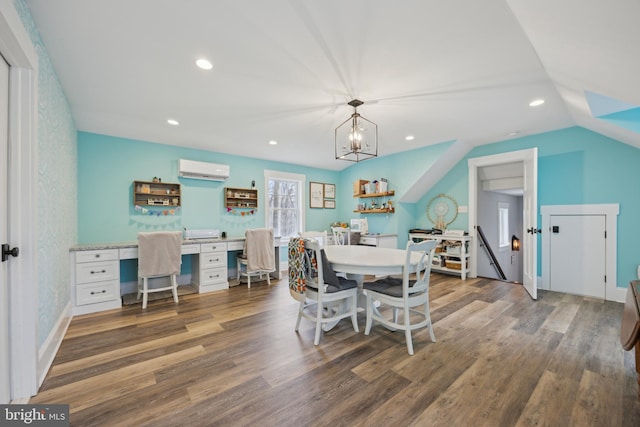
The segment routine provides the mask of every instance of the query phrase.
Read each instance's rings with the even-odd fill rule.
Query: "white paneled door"
[[[0,55],[0,169],[1,173],[0,180],[0,244],[8,241],[8,129],[9,77],[9,66]],[[10,396],[9,338],[8,271],[8,262],[0,262],[0,404],[5,404],[9,402]]]
[[[553,291],[582,295],[605,299],[606,293],[606,215],[551,215],[549,221],[550,228],[549,235],[549,289]]]

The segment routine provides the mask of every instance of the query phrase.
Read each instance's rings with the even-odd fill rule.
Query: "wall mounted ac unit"
[[[229,178],[230,170],[229,165],[225,165],[181,159],[179,161],[179,176],[185,178],[219,181],[224,181]]]

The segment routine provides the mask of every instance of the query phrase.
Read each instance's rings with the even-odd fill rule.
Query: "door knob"
[[[10,248],[9,244],[2,244],[2,262],[4,262],[8,260],[9,255],[16,257],[19,255],[19,248],[15,247],[11,249]]]

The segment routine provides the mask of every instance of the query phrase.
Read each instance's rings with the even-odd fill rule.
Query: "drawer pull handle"
[[[95,254],[95,258],[99,258],[100,256],[100,254]]]
[[[100,294],[106,293],[106,290],[101,290],[103,291],[93,291],[90,293],[91,295]]]
[[[106,273],[106,270],[102,269],[104,270],[98,271],[91,271],[90,274],[103,273],[103,274]]]

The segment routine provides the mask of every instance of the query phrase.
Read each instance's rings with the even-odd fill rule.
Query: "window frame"
[[[299,195],[298,193],[299,227],[299,231],[305,230],[305,216],[306,186],[307,184],[306,175],[264,169],[265,213],[265,226],[269,226],[272,213],[272,208],[269,201],[269,181],[274,179],[278,180],[295,181],[298,183]],[[281,245],[287,245],[289,241],[289,237],[281,236],[276,236],[281,238]]]
[[[511,243],[509,229],[509,218],[510,214],[509,209],[509,203],[500,201],[498,203],[498,228],[497,226],[498,232],[498,245],[499,251],[506,251],[511,247]]]

